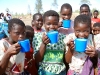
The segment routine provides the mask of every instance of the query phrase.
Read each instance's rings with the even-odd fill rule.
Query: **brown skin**
[[[34,31],[35,30],[31,29],[30,30],[26,28],[26,39],[29,39],[30,40],[30,44],[32,47],[32,43],[34,35]],[[27,62],[27,66],[25,66],[25,70],[26,69],[31,66],[32,66],[32,63],[33,59],[31,59]]]
[[[90,31],[90,27],[85,24],[79,23],[75,26],[77,27],[74,27],[75,36],[78,38],[88,38]],[[74,44],[74,40],[72,39],[71,38],[67,44],[68,48],[68,51],[65,56],[66,60],[67,63],[71,63],[72,56],[74,52],[74,46],[75,48]],[[89,45],[87,48],[85,53],[91,57],[94,57],[96,55],[96,51],[95,48]]]
[[[80,12],[80,14],[84,14],[90,16],[90,12],[88,8],[89,7],[81,7]]]
[[[93,30],[92,28],[93,31],[94,36],[95,35],[100,33],[100,27],[96,26],[97,27],[93,27]]]
[[[94,12],[93,15],[95,19],[97,19],[99,14],[98,12]]]
[[[19,25],[15,24],[12,29],[12,30],[7,31],[9,32],[10,36],[10,37],[5,39],[10,43],[11,44],[12,44],[7,50],[4,55],[1,61],[0,62],[0,75],[1,75],[5,72],[7,65],[8,67],[9,60],[12,55],[15,55],[19,53],[21,47],[20,46],[17,42],[19,41],[17,40],[23,40],[25,37],[25,32],[24,34],[25,30],[25,27],[23,27]]]
[[[71,9],[63,8],[62,7],[61,13],[60,11],[61,17],[64,21],[65,19],[69,20],[71,18],[72,14],[72,13]]]
[[[36,15],[35,18],[35,20],[33,20],[35,30],[41,30],[41,29],[43,25],[43,19],[41,15]]]
[[[47,32],[51,30],[57,30],[58,28],[58,22],[59,22],[57,18],[58,17],[52,16],[47,16],[49,17],[45,17],[44,28],[45,26],[46,32]],[[44,56],[45,50],[46,50],[46,46],[50,41],[48,37],[47,38],[46,34],[43,34],[42,41],[40,48],[35,57],[36,59],[37,64],[38,63],[41,62]]]

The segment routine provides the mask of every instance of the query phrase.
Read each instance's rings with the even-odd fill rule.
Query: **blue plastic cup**
[[[48,38],[50,39],[50,43],[53,44],[58,42],[58,31],[49,31],[47,34]]]
[[[86,51],[87,43],[87,39],[84,39],[78,38],[76,39],[75,40],[75,50],[78,52],[85,52]]]
[[[30,50],[30,43],[29,39],[27,39],[25,40],[19,41],[18,43],[20,44],[21,48],[21,50],[19,51],[26,53],[24,52],[29,52]]]
[[[63,27],[66,28],[70,28],[71,24],[71,20],[63,20]]]

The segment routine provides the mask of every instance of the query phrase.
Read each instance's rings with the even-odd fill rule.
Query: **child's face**
[[[32,27],[34,27],[34,23],[33,19],[31,23]]]
[[[58,28],[58,22],[59,22],[56,16],[47,16],[49,17],[45,17],[45,19],[44,26],[47,32],[51,30],[57,30]]]
[[[98,12],[94,12],[93,14],[95,19],[96,17],[97,19],[98,13]]]
[[[96,26],[97,27],[93,27],[93,30],[92,28],[93,31],[94,36],[95,35],[100,33],[100,27]]]
[[[80,12],[80,14],[84,14],[90,16],[90,13],[88,7],[81,7]]]
[[[75,36],[78,38],[88,38],[88,37],[90,33],[90,27],[86,24],[78,23],[74,28]]]
[[[35,17],[34,24],[35,28],[40,30],[43,25],[43,19],[41,15],[36,15]]]
[[[13,43],[14,42],[19,42],[17,41],[25,39],[25,34],[26,36],[25,31],[25,27],[15,24],[14,26],[13,24],[13,28],[12,26],[11,30],[8,31],[11,39]]]
[[[31,44],[34,36],[34,30],[26,30],[26,38],[30,40]]]
[[[69,21],[70,17],[71,19],[72,13],[71,9],[63,8],[62,9],[61,13],[60,11],[61,17],[63,20],[68,19]]]

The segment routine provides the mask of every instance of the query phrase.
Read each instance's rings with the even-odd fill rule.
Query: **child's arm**
[[[67,44],[68,48],[67,54],[66,52],[65,57],[65,59],[67,63],[70,63],[71,61],[74,50],[74,42],[71,38]]]
[[[9,60],[11,56],[16,54],[19,53],[20,49],[20,45],[17,43],[9,47],[3,56],[0,62],[0,75],[2,75],[5,71],[8,65],[9,61]]]
[[[37,63],[41,62],[43,58],[46,48],[46,45],[50,42],[48,37],[44,34],[43,33],[42,41],[41,45],[38,51],[35,56],[35,59]]]

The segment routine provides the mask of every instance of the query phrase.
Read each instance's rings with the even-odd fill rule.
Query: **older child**
[[[87,16],[91,17],[90,12],[90,7],[86,4],[82,4],[80,7],[80,15],[83,14],[87,15]]]
[[[60,13],[62,20],[70,20],[72,15],[72,8],[70,4],[66,3],[62,5],[61,8]],[[73,24],[74,26],[72,19],[71,21],[71,25],[70,23],[71,27],[69,28],[60,27],[58,30],[60,34],[61,33],[67,35],[68,35],[68,34],[73,32]],[[60,24],[62,23],[63,24],[61,21]]]
[[[58,29],[59,15],[56,11],[52,10],[48,10],[50,11],[46,11],[43,16],[43,21],[46,32],[45,33],[41,33],[35,34],[34,39],[33,37],[34,42],[33,40],[33,45],[35,52],[35,56],[36,62],[38,62],[40,66],[39,67],[39,72],[38,70],[39,75],[64,75],[66,74],[66,70],[65,70],[66,68],[63,62],[64,55],[65,45],[63,40],[65,36],[65,35],[59,33],[58,38],[59,36],[58,43],[52,44],[48,42],[50,42],[48,36],[47,38],[46,33],[52,30],[56,30]]]
[[[94,10],[93,15],[92,21],[93,23],[100,22],[100,19],[98,17],[99,13],[98,10]]]
[[[85,15],[80,15],[76,17],[74,21],[74,33],[68,35],[65,40],[66,44],[67,44],[66,49],[66,55],[65,59],[66,57],[66,62],[69,63],[69,69],[67,75],[94,75],[93,64],[90,59],[95,56],[96,52],[94,47],[92,35],[91,36],[90,32],[91,18]],[[88,39],[88,46],[86,50],[86,52],[78,52],[74,50],[74,39],[77,38],[84,38]]]
[[[2,75],[2,72],[4,74],[5,73],[7,75],[15,75],[17,74],[15,73],[20,74],[24,71],[24,61],[25,57],[24,53],[21,53],[20,50],[21,47],[20,46],[17,42],[20,40],[26,39],[25,38],[25,24],[20,19],[14,18],[15,19],[11,19],[8,24],[8,29],[9,37],[4,39],[0,40],[0,67],[1,65],[0,69],[1,67],[0,71],[0,75]]]
[[[30,73],[32,75],[38,75],[37,69],[35,63],[36,65],[35,60],[33,55],[34,51],[32,47],[32,43],[34,35],[34,30],[31,26],[27,25],[26,28],[26,38],[30,40],[30,42],[31,48],[29,52],[25,53],[25,71]]]
[[[43,20],[42,15],[43,14],[37,13],[33,15],[32,26],[34,30],[35,33],[41,32],[45,31],[42,29],[43,24]]]

